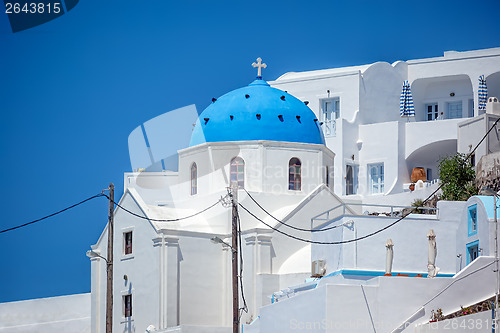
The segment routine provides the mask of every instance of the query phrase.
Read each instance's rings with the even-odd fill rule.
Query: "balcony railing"
[[[336,120],[334,119],[330,119],[328,120],[324,120],[322,126],[323,132],[326,138],[327,137],[335,137],[336,135]]]
[[[404,210],[416,210],[416,214],[437,215],[438,213],[438,208],[391,205],[365,204],[361,203],[342,203],[322,213],[311,218],[311,229],[337,219],[340,217],[347,215],[362,216],[374,216],[395,218],[396,217],[402,217]],[[371,212],[366,209],[369,207],[375,207],[376,209]],[[346,210],[350,210],[348,212],[346,215]],[[359,210],[355,208],[359,206]]]

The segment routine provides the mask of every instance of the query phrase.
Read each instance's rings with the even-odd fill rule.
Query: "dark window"
[[[354,183],[353,170],[353,166],[349,165],[346,165],[346,195],[350,195],[354,194]]]
[[[479,243],[480,242],[476,241],[469,244],[467,244],[467,265],[474,261],[478,256],[479,258]]]
[[[438,118],[438,104],[429,104],[425,107],[427,107],[427,120],[429,121],[434,120]]]
[[[125,255],[133,253],[132,252],[132,233],[131,231],[129,232],[125,232],[124,235],[124,253]]]
[[[301,190],[301,161],[297,158],[291,158],[289,162],[289,190]]]
[[[132,317],[132,295],[130,294],[128,295],[124,295],[123,297],[123,301],[124,317],[127,318]]]

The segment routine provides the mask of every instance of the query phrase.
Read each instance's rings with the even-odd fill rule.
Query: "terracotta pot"
[[[415,184],[410,184],[409,187],[410,191],[414,191],[415,189]]]
[[[422,167],[416,167],[412,169],[411,180],[412,183],[416,183],[418,180],[427,181],[426,173],[424,168]]]

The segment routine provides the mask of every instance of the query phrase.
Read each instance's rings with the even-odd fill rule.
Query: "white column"
[[[94,257],[90,259],[91,263],[91,333],[99,333],[103,331],[100,326],[101,324],[101,303],[104,298],[101,294],[101,267],[103,260],[98,257]]]
[[[258,313],[259,308],[263,305],[262,302],[263,294],[258,282],[259,274],[272,274],[272,244],[270,235],[258,233],[245,238],[246,252],[244,264],[244,279],[243,281],[246,298],[249,308],[248,314],[244,315],[242,319],[248,320],[249,318],[255,319]]]
[[[179,315],[180,300],[179,279],[179,243],[177,237],[167,236],[165,238],[165,278],[164,284],[166,293],[165,298],[165,305],[166,327],[178,326],[180,324]]]
[[[258,253],[257,260],[257,274],[272,274],[272,236],[266,235],[257,235],[257,255]]]
[[[157,247],[159,252],[159,285],[158,292],[159,290],[158,319],[158,329],[164,328],[164,313],[163,309],[164,303],[164,292],[163,288],[164,284],[164,268],[163,270],[164,262],[164,253],[163,249],[164,239],[163,233],[160,237],[153,239],[153,247]]]
[[[242,319],[241,322],[244,323],[251,317],[255,318],[255,314],[257,311],[256,299],[257,269],[257,259],[258,255],[257,251],[257,237],[254,235],[245,238],[245,251],[243,251],[243,248],[239,250],[243,252],[244,257],[243,278],[243,285],[246,299],[248,307],[248,313],[242,315]]]
[[[158,247],[159,251],[159,315],[158,328],[161,329],[179,325],[180,290],[179,289],[179,247],[178,238],[176,237],[161,234],[161,237],[153,239],[153,246]]]

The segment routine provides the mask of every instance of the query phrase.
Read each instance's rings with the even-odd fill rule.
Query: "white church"
[[[124,175],[124,191],[114,212],[113,332],[232,332],[231,253],[231,208],[228,204],[228,186],[237,182],[241,236],[242,267],[240,303],[248,306],[241,316],[240,332],[432,332],[431,311],[439,309],[448,314],[496,295],[494,199],[490,196],[473,196],[466,202],[439,201],[436,209],[402,218],[402,211],[416,199],[424,199],[439,186],[437,165],[439,158],[459,152],[469,153],[500,115],[498,99],[487,102],[479,95],[486,83],[489,96],[500,96],[500,48],[463,52],[445,52],[443,57],[285,74],[270,83],[263,80],[260,71],[266,65],[257,60],[258,79],[216,99],[198,116],[189,145],[179,150],[177,170],[136,171]],[[74,322],[81,332],[105,332],[106,312],[106,261],[96,255],[91,258],[91,294],[85,296],[85,304],[90,303],[90,322]],[[475,164],[485,155],[500,151],[498,131],[493,131],[473,155]],[[412,91],[414,112],[401,117],[400,98],[405,80]],[[491,311],[472,315],[475,332],[491,332]],[[107,232],[105,228],[91,251],[106,257]],[[37,332],[60,330],[54,320],[54,325],[39,323]],[[425,171],[416,184],[411,178],[414,168]],[[13,328],[0,324],[0,332],[22,332]],[[13,308],[0,303],[0,311]]]

